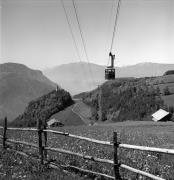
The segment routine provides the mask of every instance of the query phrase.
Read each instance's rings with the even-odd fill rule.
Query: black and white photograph
[[[174,180],[174,0],[0,0],[0,180],[143,180]]]

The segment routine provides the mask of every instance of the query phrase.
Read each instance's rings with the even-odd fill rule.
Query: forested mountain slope
[[[61,89],[57,91],[56,90],[52,91],[47,94],[40,97],[35,100],[31,101],[28,105],[23,114],[19,115],[10,125],[12,126],[25,127],[32,127],[36,126],[37,122],[38,118],[39,119],[44,123],[49,120],[50,117],[56,113],[57,113],[60,111],[73,104],[73,101],[69,93],[62,89]]]
[[[4,64],[0,64],[0,119],[5,117],[3,116],[7,116],[9,122],[10,121],[11,121],[24,111],[25,108],[30,101],[43,95],[51,91],[56,88],[56,84],[51,81],[46,77],[42,74],[42,72],[37,70],[33,70],[25,66],[26,65],[11,63],[6,63]]]
[[[84,102],[92,107],[93,113],[93,118],[97,121],[111,121],[113,122],[129,120],[148,120],[151,114],[155,111],[160,108],[167,108],[162,98],[163,94],[160,89],[157,85],[154,86],[153,82],[155,78],[139,78],[131,79],[123,78],[112,81],[108,81],[98,88],[92,91],[87,93],[83,93],[74,97],[78,98],[82,98]]]

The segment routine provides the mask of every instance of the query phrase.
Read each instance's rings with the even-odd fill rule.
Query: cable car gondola
[[[115,71],[114,64],[115,56],[112,52],[115,36],[117,24],[119,13],[121,2],[121,0],[118,0],[117,10],[114,12],[116,12],[114,26],[113,31],[111,44],[109,56],[109,59],[111,59],[111,65],[106,67],[105,72],[105,79],[108,80],[114,80],[115,78]],[[92,78],[94,85],[95,83],[93,77],[92,70],[90,64],[85,41],[83,33],[78,16],[77,8],[76,5],[75,0],[72,0],[73,6],[75,13],[76,18],[78,27],[79,28],[80,36],[82,41],[83,47],[87,61],[88,61],[89,70],[91,75],[91,80]],[[75,38],[75,36],[72,29],[72,24],[71,26],[70,20],[66,11],[66,9],[63,0],[61,0],[62,7],[63,7],[66,18],[71,34],[74,44],[77,54],[79,58],[80,62],[82,61],[80,55]]]
[[[113,55],[110,51],[109,56],[111,59],[111,66],[107,66],[107,68],[105,70],[105,79],[108,80],[114,80],[115,78],[115,70],[114,65],[115,55]]]
[[[105,80],[115,80],[115,71],[114,64],[115,56],[116,55],[112,54],[112,52],[114,41],[116,30],[118,19],[119,13],[121,2],[121,0],[118,0],[118,3],[116,13],[114,26],[112,38],[111,45],[110,49],[109,58],[111,58],[111,66],[107,66],[107,68],[105,70]]]

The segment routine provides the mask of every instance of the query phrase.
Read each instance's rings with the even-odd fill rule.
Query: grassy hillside
[[[113,135],[113,131],[118,133],[119,142],[128,144],[145,146],[174,149],[173,137],[174,138],[173,132],[174,124],[171,122],[164,123],[146,122],[119,122],[121,123],[109,124],[103,124],[99,126],[84,127],[64,127],[63,130],[70,133],[101,140],[112,141]],[[154,153],[138,151],[134,151],[130,150],[120,149],[119,152],[119,160],[123,163],[130,166],[144,171],[149,172],[165,179],[173,179],[174,175],[174,170],[173,172],[174,165],[174,161],[172,156],[158,153]],[[92,144],[94,143],[78,142],[79,146],[72,140],[67,138],[66,141],[60,139],[56,141],[58,147],[64,146],[68,149],[70,149],[76,152],[82,152],[92,156],[96,156],[100,158],[109,159],[113,160],[113,149],[108,147],[96,145]],[[112,167],[105,165],[88,163],[90,164],[85,166],[89,168],[91,167],[95,170],[113,175],[113,171]],[[139,179],[140,177],[136,173],[132,173],[121,168],[120,171],[122,176],[126,179]],[[78,162],[79,166],[84,165],[82,160]],[[61,141],[61,144],[57,143]],[[66,143],[68,147],[65,146]],[[88,149],[88,151],[85,150]]]
[[[113,138],[113,132],[117,132],[119,142],[126,144],[146,146],[173,149],[174,147],[174,132],[173,134],[174,122],[161,122],[157,123],[153,122],[135,122],[126,121],[128,122],[123,122],[108,124],[103,124],[92,126],[75,126],[71,127],[67,126],[57,128],[58,131],[66,132],[77,135],[104,141],[108,141],[112,142]],[[173,179],[174,175],[174,160],[172,155],[161,154],[159,153],[127,150],[123,149],[119,149],[118,153],[118,157],[121,162],[132,167],[151,173],[165,179]],[[48,146],[57,148],[61,148],[86,155],[97,157],[103,159],[108,159],[113,160],[113,148],[108,146],[99,145],[97,144],[84,141],[80,141],[74,138],[67,137],[63,136],[59,136],[55,134],[49,134],[48,139]],[[98,163],[87,160],[76,156],[72,156],[64,154],[56,153],[48,151],[48,157],[52,159],[56,163],[65,165],[69,164],[83,168],[107,174],[113,176],[113,166],[105,163]],[[38,135],[34,132],[10,131],[7,135],[8,138],[24,141],[32,143],[37,143],[37,139]],[[120,173],[124,179],[140,179],[141,177],[136,174],[126,170],[120,168]],[[18,150],[27,151],[34,155],[38,154],[37,150],[29,148],[25,146],[15,146]],[[1,136],[3,132],[0,129]],[[24,168],[26,164],[24,162],[23,166]],[[10,160],[13,157],[9,156]],[[49,176],[51,173],[48,173]],[[26,168],[26,172],[28,172]]]
[[[83,178],[78,175],[73,174],[66,171],[66,172],[60,167],[55,170],[47,166],[41,166],[39,162],[30,158],[23,157],[22,155],[18,155],[18,154],[11,151],[4,151],[1,147],[0,149],[1,152],[0,157],[0,179],[3,180],[7,179],[9,180],[13,179],[32,180],[71,180],[87,180],[87,178]]]
[[[50,117],[52,118],[49,119],[54,118],[55,118],[62,122],[65,126],[78,126],[83,125],[85,124],[78,115],[75,114],[72,110],[72,109],[74,105],[73,105],[69,107],[64,110],[61,111],[57,113]]]
[[[73,101],[69,93],[61,89],[62,90],[55,91],[55,90],[37,99],[30,102],[25,110],[23,114],[19,115],[10,125],[12,126],[25,127],[32,127],[36,126],[37,122],[37,119],[40,119],[43,123],[49,119],[52,115],[56,113],[73,104]]]
[[[166,96],[162,96],[162,98],[165,104],[169,106],[170,108],[170,106],[174,107],[174,94]]]
[[[30,101],[43,95],[51,91],[56,88],[56,84],[55,84],[49,80],[43,75],[41,71],[33,70],[25,66],[20,64],[10,63],[6,63],[4,64],[0,64],[0,118],[2,118],[6,115],[8,117],[8,121],[11,121],[15,119],[19,114],[23,113],[24,110],[27,105]]]
[[[165,75],[157,77],[149,78],[147,81],[148,84],[160,89],[161,96],[164,101],[164,105],[165,104],[168,106],[173,106],[174,108],[174,100],[173,102],[174,98],[174,75],[172,74],[168,75]],[[168,90],[168,94],[165,94],[166,87]]]
[[[50,119],[55,118],[62,122],[65,126],[74,126],[87,125],[91,124],[91,108],[82,102],[77,100],[73,99],[75,103],[76,104],[74,104],[59,112],[50,117]]]
[[[76,114],[78,114],[85,123],[86,124],[88,125],[93,124],[91,109],[91,108],[92,107],[88,106],[80,100],[76,100],[76,103],[73,108],[73,112]]]

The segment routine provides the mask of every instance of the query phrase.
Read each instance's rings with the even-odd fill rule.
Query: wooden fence
[[[114,176],[112,176],[84,169],[74,166],[61,166],[67,169],[71,169],[80,171],[86,173],[111,179],[120,180],[122,179],[120,173],[120,168],[122,168],[141,175],[155,180],[164,180],[164,179],[146,172],[136,169],[121,163],[119,160],[118,153],[118,148],[130,149],[144,151],[150,152],[154,152],[174,155],[174,150],[170,149],[165,149],[150,147],[132,145],[126,144],[122,144],[118,142],[117,134],[115,131],[113,134],[113,143],[105,141],[102,141],[85,137],[75,135],[68,133],[47,129],[46,126],[41,126],[41,122],[39,120],[37,123],[37,129],[33,128],[17,128],[7,127],[7,118],[5,118],[4,121],[4,126],[0,127],[3,131],[3,137],[1,134],[0,137],[2,140],[2,145],[4,149],[6,149],[8,143],[20,144],[36,148],[39,150],[39,160],[41,164],[47,163],[49,162],[47,158],[47,151],[49,151],[66,154],[70,155],[77,156],[84,159],[96,162],[103,163],[111,164],[114,168]],[[51,133],[55,134],[69,137],[94,143],[107,146],[113,147],[114,153],[114,155],[113,160],[103,159],[98,158],[81,154],[66,150],[58,148],[54,148],[50,147],[47,146],[47,133]],[[22,141],[17,141],[12,139],[8,139],[6,134],[7,130],[20,131],[32,131],[37,132],[38,136],[38,144],[35,144]],[[56,164],[50,162],[49,165],[53,168],[57,168]],[[26,153],[22,152],[16,151],[18,153],[25,156],[29,156]],[[43,141],[43,136],[44,138],[44,144]]]

